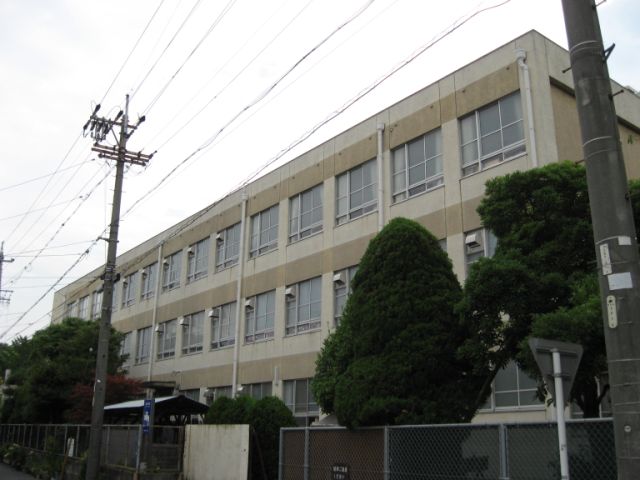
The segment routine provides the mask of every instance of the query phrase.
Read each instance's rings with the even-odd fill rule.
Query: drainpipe
[[[538,167],[536,140],[534,124],[533,107],[531,91],[530,73],[527,64],[525,63],[526,57],[526,51],[523,49],[516,49],[516,58],[519,66],[523,74],[525,101],[525,105],[527,112],[528,125],[530,144],[530,156],[533,168]]]
[[[385,126],[384,122],[377,125],[377,160],[378,182],[378,231],[381,231],[384,226],[384,193],[383,170],[383,138]]]
[[[153,364],[155,353],[155,348],[156,342],[155,333],[157,322],[157,315],[161,285],[161,278],[162,272],[161,272],[163,248],[164,242],[161,242],[158,248],[157,268],[156,277],[155,294],[152,315],[152,326],[151,341],[149,355],[149,363],[147,377],[147,381],[151,382],[152,378]]]
[[[247,200],[248,196],[244,190],[241,195],[242,200],[239,255],[239,264],[237,284],[236,301],[235,335],[233,361],[232,398],[236,398],[238,385],[239,354],[240,340],[240,329],[242,305],[241,301],[242,297],[242,286],[244,271],[245,238],[246,216]]]

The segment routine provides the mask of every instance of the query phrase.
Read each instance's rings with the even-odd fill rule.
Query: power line
[[[40,211],[47,210],[51,208],[63,205],[67,205],[72,202],[76,200],[76,197],[68,200],[62,201],[58,203],[51,204],[48,206],[35,209],[22,213],[0,218],[0,221],[4,221],[20,217],[29,215]]]
[[[130,96],[130,99],[134,97],[145,82],[154,69],[165,54],[175,39],[182,30],[189,19],[200,4],[202,0],[197,0],[177,30],[167,44],[156,60],[147,72],[139,84]]]
[[[205,40],[213,31],[218,24],[219,24],[236,2],[238,0],[230,0],[223,9],[222,11],[214,21],[186,58],[174,73],[156,95],[148,106],[143,111],[145,115],[148,114],[151,109],[165,92],[169,86],[177,76],[185,65],[189,61]]]
[[[74,242],[66,244],[53,246],[42,249],[26,250],[20,251],[13,253],[10,254],[13,255],[22,255],[30,253],[37,252],[43,250],[49,250],[63,248],[70,246],[83,245],[88,243],[92,241],[93,240],[86,240],[84,241]]]
[[[47,174],[29,179],[16,184],[14,184],[3,187],[0,188],[0,192],[23,186],[30,183],[46,178],[50,177],[73,168],[85,164],[94,160],[85,160],[85,161],[71,165],[67,167],[58,169],[58,170]]]
[[[100,103],[103,103],[106,97],[110,91],[114,84],[135,50],[151,24],[156,15],[164,3],[164,0],[162,0],[152,15],[127,56],[104,94]]]

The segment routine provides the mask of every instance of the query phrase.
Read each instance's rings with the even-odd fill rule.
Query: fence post
[[[310,436],[309,427],[305,427],[305,438],[304,461],[304,471],[303,469],[304,480],[309,480],[309,462]]]
[[[499,424],[499,447],[500,469],[500,480],[509,480],[508,448],[508,430],[506,424]]]
[[[389,452],[389,427],[385,425],[384,430],[384,462],[383,466],[384,472],[384,480],[389,480],[390,476]]]
[[[284,435],[285,433],[283,428],[281,428],[280,431],[279,441],[278,474],[278,480],[283,480],[283,465],[284,439]]]

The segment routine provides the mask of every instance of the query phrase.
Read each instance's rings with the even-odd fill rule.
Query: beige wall
[[[235,480],[247,478],[249,465],[249,443],[250,439],[249,425],[187,425],[185,429],[185,442],[183,460],[183,474],[185,480]]]

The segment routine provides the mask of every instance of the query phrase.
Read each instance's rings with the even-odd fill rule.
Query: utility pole
[[[102,432],[106,387],[111,321],[111,311],[114,283],[116,279],[116,261],[121,198],[125,163],[145,166],[154,154],[148,155],[131,152],[126,149],[127,140],[145,118],[141,117],[136,125],[128,125],[128,110],[129,98],[127,94],[124,112],[120,111],[114,120],[98,117],[99,104],[84,127],[84,132],[90,131],[92,137],[95,141],[92,150],[98,153],[98,157],[116,161],[116,174],[107,255],[104,276],[101,319],[100,319],[91,425],[90,432],[90,441],[87,459],[86,480],[96,480],[99,474]],[[117,146],[111,146],[100,144],[116,126],[121,127]]]
[[[7,303],[7,305],[10,301],[10,294],[13,292],[9,290],[2,290],[3,263],[10,263],[14,261],[14,259],[5,259],[4,254],[4,240],[0,245],[0,304]]]
[[[613,48],[604,49],[594,0],[562,0],[578,111],[581,128],[598,269],[613,412],[618,475],[619,480],[637,479],[640,471],[640,314],[640,267],[637,242],[619,136],[617,119],[606,61]]]

